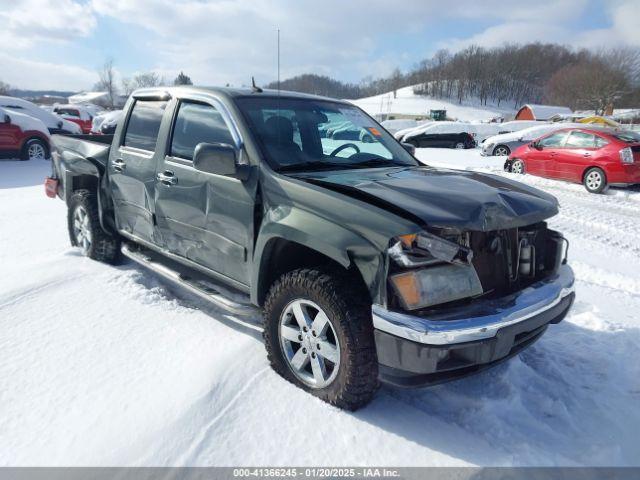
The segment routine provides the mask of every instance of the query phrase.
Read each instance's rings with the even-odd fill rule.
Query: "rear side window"
[[[123,144],[125,146],[137,148],[149,151],[154,151],[163,114],[167,104],[167,101],[147,101],[137,100],[134,105],[128,123]]]
[[[223,143],[233,145],[234,143],[232,135],[219,111],[211,105],[188,102],[181,102],[175,122],[172,138],[170,155],[192,161],[195,148],[199,143]]]
[[[595,135],[587,133],[578,131],[574,131],[570,133],[570,134],[564,147],[573,148],[595,148]]]

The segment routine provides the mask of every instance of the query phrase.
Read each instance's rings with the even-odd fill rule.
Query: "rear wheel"
[[[511,167],[511,172],[513,173],[520,174],[524,174],[525,172],[525,165],[522,159],[515,159],[512,164]]]
[[[503,145],[498,145],[500,146],[495,147],[493,153],[494,156],[507,156],[511,153],[509,148],[508,147]]]
[[[79,190],[74,192],[70,200],[68,210],[68,229],[71,245],[80,248],[82,254],[95,260],[113,264],[119,259],[120,247],[119,240],[103,230],[100,224],[96,195],[87,190]]]
[[[344,273],[318,269],[301,269],[284,274],[270,289],[264,307],[264,338],[269,360],[274,370],[290,382],[325,401],[340,408],[354,410],[369,403],[378,387],[378,369],[371,316],[371,305],[366,295],[357,288]]]
[[[48,147],[44,141],[36,138],[34,138],[27,141],[23,147],[22,158],[24,160],[43,160],[49,157],[49,151]]]
[[[454,146],[455,149],[465,149],[465,144],[462,142],[457,142]]]
[[[599,168],[595,167],[588,170],[585,174],[583,180],[583,184],[588,192],[597,194],[601,193],[605,190],[607,186],[607,182],[605,173]]]

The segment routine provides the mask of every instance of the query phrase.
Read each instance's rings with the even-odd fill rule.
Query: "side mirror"
[[[542,150],[543,148],[543,146],[537,141],[535,141],[530,144],[530,145],[537,150]]]
[[[6,124],[10,124],[11,122],[11,117],[7,114],[5,114],[3,120],[4,123]]]
[[[401,143],[402,147],[408,152],[412,155],[415,155],[415,146],[411,144],[407,143]]]
[[[237,165],[237,151],[233,146],[221,143],[199,143],[194,150],[193,164],[195,169],[202,172],[219,175],[235,177],[245,181],[248,176],[248,165]]]
[[[60,120],[57,124],[58,128],[60,129],[62,128],[64,123],[61,121]]]

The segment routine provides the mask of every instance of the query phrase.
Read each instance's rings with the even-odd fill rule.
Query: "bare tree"
[[[99,78],[99,82],[95,85],[96,90],[105,91],[108,95],[108,102],[110,107],[113,109],[118,92],[116,84],[114,64],[114,60],[109,57],[98,72]]]
[[[7,96],[9,95],[10,87],[11,89],[10,85],[2,81],[0,81],[0,95],[4,95]]]
[[[160,77],[156,72],[149,71],[151,72],[144,72],[139,74],[134,77],[133,81],[135,85],[135,88],[148,88],[160,86],[164,84],[164,78]]]

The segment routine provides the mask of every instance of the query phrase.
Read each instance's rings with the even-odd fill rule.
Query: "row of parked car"
[[[48,158],[51,150],[50,135],[55,134],[112,134],[122,114],[122,110],[112,111],[105,111],[94,105],[70,105],[40,106],[20,98],[5,96],[0,96],[0,157],[9,158],[19,158],[24,160]]]

